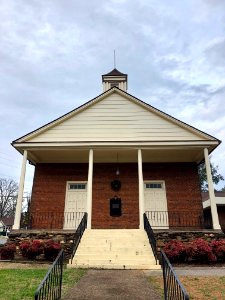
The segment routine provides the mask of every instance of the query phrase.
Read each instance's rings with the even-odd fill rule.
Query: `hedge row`
[[[225,240],[215,240],[208,242],[202,238],[198,238],[194,240],[186,243],[176,240],[171,240],[170,242],[166,243],[164,247],[164,251],[168,257],[171,262],[176,263],[191,262],[193,261],[199,263],[204,263],[225,262]]]
[[[37,255],[44,254],[45,259],[48,260],[53,261],[57,256],[61,249],[61,244],[52,240],[45,241],[35,240],[27,240],[29,241],[24,241],[20,243],[19,248],[23,257],[29,259],[36,259]],[[14,258],[16,251],[16,245],[13,243],[9,243],[0,248],[0,259],[3,260],[9,260],[14,259]]]

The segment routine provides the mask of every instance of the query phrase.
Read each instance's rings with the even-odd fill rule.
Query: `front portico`
[[[39,161],[35,161],[36,167],[32,197],[31,212],[33,220],[32,228],[48,228],[49,220],[57,217],[59,219],[51,223],[51,228],[60,229],[71,229],[77,226],[82,217],[82,205],[74,204],[78,208],[71,211],[66,204],[68,194],[69,184],[72,184],[74,189],[83,189],[75,184],[85,184],[86,203],[83,203],[84,211],[88,211],[88,228],[100,229],[107,228],[143,228],[142,217],[145,210],[154,229],[166,229],[183,225],[177,223],[178,218],[182,222],[184,227],[190,225],[199,229],[202,225],[199,218],[202,214],[202,206],[199,200],[200,194],[198,183],[192,179],[197,179],[197,163],[191,160],[192,156],[201,159],[208,154],[203,145],[193,145],[186,148],[178,146],[169,146],[165,149],[159,146],[150,148],[142,146],[141,150],[134,147],[96,147],[92,149],[83,148],[79,149],[43,149],[39,150],[34,148],[25,151],[22,165],[20,190],[22,194],[23,180],[25,176],[26,155],[29,161],[32,157],[39,157]],[[115,195],[121,198],[122,210],[122,215],[118,217],[110,217],[110,201]],[[153,183],[163,183],[164,193],[162,197],[166,203],[163,210],[155,202],[155,198],[148,194],[159,192]],[[114,192],[111,187],[112,180],[119,180],[121,184],[121,190]],[[20,208],[17,203],[17,216],[21,214]],[[146,192],[146,183],[149,183],[148,187],[154,187]],[[218,224],[214,223],[214,229],[218,229]],[[74,201],[80,202],[80,195]],[[193,219],[189,225],[191,215]],[[153,204],[149,206],[152,200]]]

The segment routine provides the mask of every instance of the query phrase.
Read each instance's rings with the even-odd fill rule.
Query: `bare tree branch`
[[[16,203],[18,192],[18,184],[13,180],[12,179],[0,178],[0,218],[14,215]]]

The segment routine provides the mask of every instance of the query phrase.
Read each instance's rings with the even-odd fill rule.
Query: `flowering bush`
[[[43,253],[43,243],[41,241],[37,240],[33,240],[29,241],[26,241],[21,243],[20,245],[20,249],[23,257],[25,257],[29,259],[34,259],[39,255]]]
[[[187,255],[189,259],[197,260],[197,261],[202,263],[211,262],[216,262],[217,260],[216,256],[212,251],[212,249],[208,242],[201,238],[198,238],[188,243],[186,250]]]
[[[0,259],[3,260],[15,259],[14,258],[16,250],[16,248],[15,244],[10,243],[12,244],[8,244],[4,245],[1,249],[0,247]]]
[[[216,255],[217,259],[221,261],[225,261],[225,240],[214,240],[211,242],[211,246],[213,254]]]
[[[164,248],[164,251],[168,257],[171,262],[184,262],[186,257],[186,247],[184,243],[180,241],[176,240],[172,240],[166,244]]]
[[[47,241],[44,245],[44,254],[46,259],[51,261],[55,260],[55,259],[60,251],[61,249],[62,248],[60,243],[58,242],[52,241],[54,240],[51,240]]]

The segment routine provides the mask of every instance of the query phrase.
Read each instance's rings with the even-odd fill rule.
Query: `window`
[[[69,184],[69,190],[82,190],[86,189],[86,184],[80,183],[71,183],[73,184]]]
[[[146,189],[162,189],[163,186],[162,183],[156,183],[158,182],[154,183],[146,183],[145,186]]]
[[[114,87],[119,87],[119,83],[117,82],[112,83],[110,84],[111,88]]]

